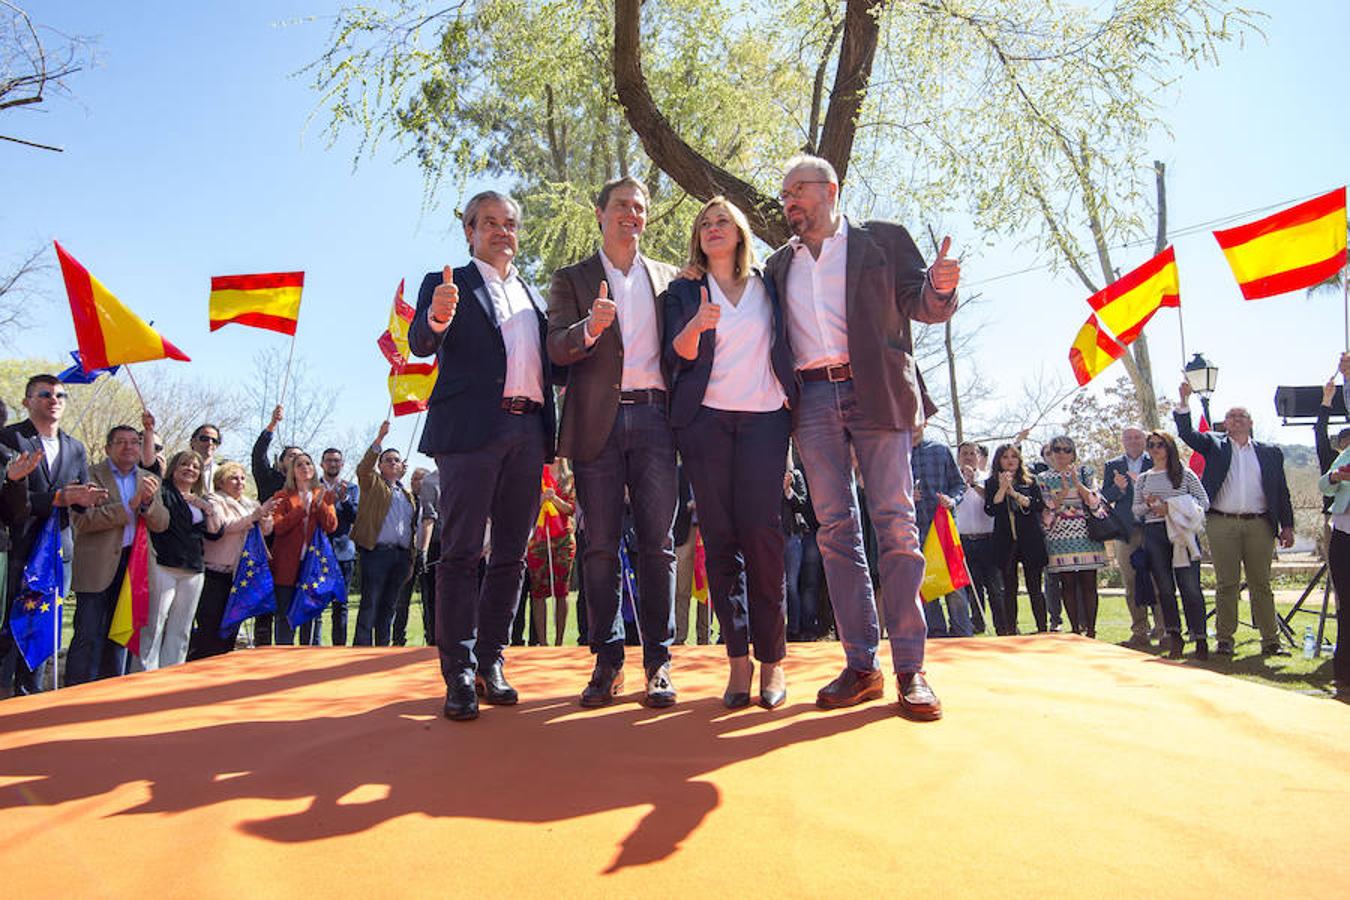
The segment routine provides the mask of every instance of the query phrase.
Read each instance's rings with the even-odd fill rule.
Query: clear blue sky
[[[246,1],[227,4],[116,4],[81,2],[30,4],[30,12],[45,25],[96,38],[101,66],[73,80],[74,101],[56,97],[39,112],[7,113],[5,132],[66,147],[61,155],[0,143],[4,190],[0,211],[0,253],[10,254],[55,236],[114,292],[192,356],[195,369],[209,379],[228,383],[259,347],[284,337],[237,326],[209,335],[205,307],[210,275],[303,269],[307,277],[297,349],[315,378],[342,394],[333,432],[376,423],[386,410],[385,365],[374,345],[400,277],[415,291],[423,272],[465,261],[463,240],[448,220],[458,198],[444,196],[440,212],[424,217],[421,174],[390,145],[352,171],[352,142],[329,150],[317,125],[304,130],[316,98],[295,71],[318,54],[329,32],[321,3]],[[1170,222],[1178,228],[1330,189],[1350,181],[1350,128],[1342,111],[1345,88],[1344,39],[1350,32],[1350,5],[1321,1],[1275,5],[1266,38],[1227,52],[1220,68],[1187,73],[1169,120],[1174,136],[1154,149],[1168,163]],[[1286,442],[1307,442],[1307,430],[1274,430],[1273,395],[1275,384],[1317,384],[1328,378],[1344,341],[1339,299],[1306,300],[1301,294],[1244,304],[1208,231],[1176,239],[1189,350],[1202,350],[1222,368],[1216,406],[1245,403],[1258,415],[1258,431]],[[1039,367],[1068,376],[1067,346],[1088,312],[1077,280],[1043,271],[987,283],[981,367],[1010,398]],[[75,344],[56,267],[44,286],[57,302],[21,348],[25,355],[60,356]],[[1175,312],[1163,311],[1149,328],[1157,379],[1170,393],[1181,364]],[[1011,244],[978,257],[966,256],[964,278],[972,282],[1024,268],[1025,256]],[[1150,253],[1144,248],[1116,254],[1122,270],[1141,263]],[[405,447],[412,417],[397,422],[392,440]],[[250,435],[225,447],[240,455]]]

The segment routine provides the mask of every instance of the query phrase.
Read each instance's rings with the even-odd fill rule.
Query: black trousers
[[[1347,621],[1345,611],[1350,602],[1350,534],[1333,528],[1328,549],[1328,561],[1330,574],[1337,598],[1338,635],[1333,661],[1333,676],[1340,685],[1350,687],[1350,633],[1346,629]]]
[[[1013,553],[1002,564],[1002,576],[1005,631],[1000,634],[1017,635],[1018,604],[1017,599],[1018,593],[1017,570],[1019,563],[1015,547]],[[1030,598],[1033,614],[1038,632],[1047,631],[1046,601],[1043,589],[1043,578],[1044,566],[1021,562],[1025,585]]]
[[[223,638],[219,631],[233,582],[233,575],[207,569],[199,602],[197,607],[194,628],[189,642],[188,661],[224,654],[234,650],[239,626],[234,626]]]
[[[786,601],[784,544],[781,515],[790,423],[787,410],[764,413],[723,411],[702,407],[689,425],[677,431],[677,441],[694,493],[705,550],[710,592],[721,635],[730,658],[746,656],[752,643],[756,659],[764,663],[777,663],[786,655]]]
[[[107,638],[129,559],[130,547],[121,549],[120,557],[110,584],[100,592],[77,592],[72,637],[67,657],[64,684],[73,685],[124,674],[127,656],[126,649]]]

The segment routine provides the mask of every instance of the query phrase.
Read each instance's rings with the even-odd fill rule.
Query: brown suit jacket
[[[849,221],[845,296],[849,354],[857,405],[868,421],[882,428],[912,431],[938,410],[928,394],[914,360],[911,320],[934,324],[947,321],[957,309],[956,295],[943,299],[926,284],[926,263],[908,232],[897,224],[875,221],[858,224]],[[795,250],[789,243],[775,252],[766,263],[766,276],[772,279],[789,317],[792,311],[787,301],[787,275]]]
[[[89,469],[90,481],[107,490],[108,494],[103,503],[92,508],[72,508],[71,521],[74,537],[72,588],[76,593],[96,593],[109,589],[121,555],[123,530],[128,518],[110,463],[106,459]],[[155,491],[145,515],[148,530],[157,533],[165,531],[169,523],[169,513],[162,500],[161,491]],[[149,473],[137,466],[135,470],[137,489]]]
[[[587,259],[555,271],[549,291],[547,349],[553,365],[567,367],[568,374],[558,444],[558,455],[584,462],[597,457],[607,440],[617,415],[623,360],[622,335],[617,322],[605,331],[590,348],[586,348],[584,336],[585,321],[605,275],[602,261],[598,252]],[[637,261],[644,266],[651,283],[658,331],[664,331],[664,312],[658,298],[679,272],[674,266],[649,260],[639,254]],[[668,389],[671,377],[665,362],[661,359],[662,374]],[[658,335],[658,348],[664,344],[664,333]]]

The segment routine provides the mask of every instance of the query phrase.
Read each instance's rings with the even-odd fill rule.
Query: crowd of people
[[[420,588],[426,641],[438,647],[448,719],[476,719],[480,704],[513,705],[519,696],[505,676],[505,649],[513,643],[563,643],[575,585],[577,634],[596,659],[579,704],[604,707],[622,692],[627,645],[640,644],[644,702],[659,709],[677,702],[672,646],[718,642],[728,655],[727,708],[785,703],[788,642],[831,635],[840,639],[846,666],[816,697],[817,706],[836,709],[883,696],[877,646],[888,638],[902,716],[939,719],[943,709],[923,670],[926,637],[1061,631],[1096,637],[1099,572],[1113,562],[1123,576],[1133,647],[1209,656],[1198,534],[1207,532],[1216,578],[1216,654],[1233,654],[1239,585],[1245,580],[1264,653],[1283,656],[1269,576],[1275,543],[1292,544],[1293,513],[1279,449],[1253,440],[1250,413],[1234,407],[1215,432],[1194,430],[1183,384],[1173,433],[1128,426],[1099,486],[1066,434],[1051,438],[1034,464],[1024,457],[1025,432],[993,449],[971,441],[950,449],[925,432],[934,407],[912,359],[911,321],[942,323],[956,311],[959,269],[946,240],[929,266],[904,228],[886,222],[852,222],[838,212],[838,179],[827,161],[802,156],[788,163],[780,198],[794,237],[760,266],[745,212],[718,196],[696,213],[682,269],[641,255],[648,197],[642,182],[626,177],[608,183],[595,201],[602,246],[593,256],[555,272],[546,302],[513,267],[522,213],[511,197],[487,190],[466,203],[462,222],[473,260],[426,275],[409,335],[411,351],[440,365],[420,447],[438,466],[409,472],[382,425],[348,481],[341,449],[272,448],[282,406],[252,446],[250,495],[244,465],[218,458],[221,430],[204,423],[166,460],[152,413],[108,431],[101,461],[91,466],[84,446],[60,428],[67,394],[55,376],[33,375],[24,389],[25,420],[0,431],[0,500],[11,598],[40,525],[54,514],[71,540],[70,588],[76,599],[66,684],[231,652],[240,627],[221,628],[231,588],[269,567],[277,609],[252,621],[253,644],[320,644],[322,616],[293,629],[288,613],[303,555],[317,530],[328,536],[346,584],[360,592],[351,643],[375,647],[405,644],[414,588]],[[1322,425],[1319,443],[1332,528],[1332,575],[1338,590],[1350,588],[1350,433],[1333,449]],[[950,511],[964,549],[971,585],[924,604],[922,541],[940,510]],[[150,556],[149,611],[134,658],[108,635],[119,592],[143,526]],[[28,693],[38,685],[5,632],[0,687]],[[346,600],[328,611],[330,643],[349,641]],[[1182,464],[1177,437],[1206,460],[1201,477]],[[246,538],[256,526],[269,547],[265,562],[245,553]],[[1019,568],[1034,622],[1019,627]],[[1342,687],[1350,677],[1341,641],[1334,670]]]

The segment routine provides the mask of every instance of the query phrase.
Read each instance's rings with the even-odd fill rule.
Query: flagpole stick
[[[141,391],[136,381],[132,372],[131,364],[124,364],[124,368],[137,395],[143,410],[148,409]]]
[[[408,448],[403,455],[405,460],[409,457],[415,444],[415,438],[423,416],[423,411],[419,411],[417,417],[414,422],[414,426],[410,435],[409,444]]]
[[[55,613],[53,626],[54,632],[54,639],[52,661],[53,691],[59,690],[60,686],[59,661],[60,640],[62,627],[63,605],[58,597]]]
[[[1342,270],[1342,279],[1343,295],[1345,318],[1345,347],[1347,352],[1350,352],[1350,264]]]
[[[1177,308],[1180,337],[1180,342],[1181,356],[1183,367],[1183,372],[1187,361],[1187,357],[1184,327],[1184,323],[1180,307]]]
[[[294,330],[291,335],[291,339],[287,362],[280,394],[277,405],[281,405],[284,401],[288,384],[294,352],[296,339]]]

